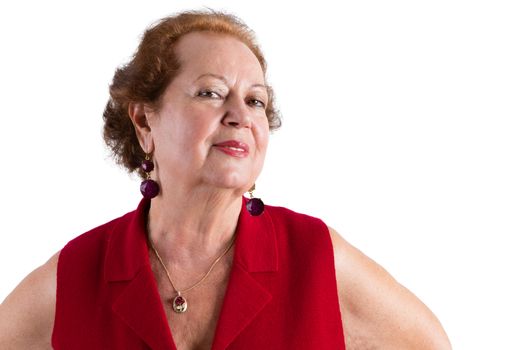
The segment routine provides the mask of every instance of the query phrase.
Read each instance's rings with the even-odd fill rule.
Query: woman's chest
[[[195,269],[195,271],[178,271],[172,278],[172,283],[166,277],[164,269],[153,262],[152,268],[157,284],[159,294],[173,341],[176,346],[177,350],[192,350],[211,349],[224,298],[228,284],[233,257],[226,255],[223,260],[203,277],[199,277],[199,272],[203,269]],[[183,313],[176,309],[180,303],[175,303],[175,299],[179,298],[174,286],[187,286],[179,292],[184,302]]]
[[[163,285],[159,292],[173,340],[178,350],[199,350],[204,349],[209,350],[212,346],[213,341],[223,302],[227,287],[227,278],[216,278],[220,276],[215,275],[209,280],[205,281],[195,288],[189,291],[180,293],[186,303],[186,308],[184,312],[176,312],[173,305],[176,295],[172,287]]]
[[[221,285],[212,290],[206,290],[193,293],[190,292],[182,296],[186,299],[187,307],[186,311],[182,313],[178,313],[174,311],[173,304],[174,295],[162,298],[170,330],[175,344],[178,350],[199,350],[204,349],[209,350],[212,346],[215,331],[219,317],[226,287]]]

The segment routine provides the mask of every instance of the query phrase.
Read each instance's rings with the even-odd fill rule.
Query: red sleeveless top
[[[212,350],[227,349],[231,350],[286,349],[344,349],[344,337],[337,294],[332,244],[327,227],[321,220],[278,207],[266,206],[263,215],[251,217],[243,205],[238,222],[233,263],[226,292],[214,336]],[[176,349],[149,262],[145,221],[150,202],[143,200],[136,210],[90,231],[70,241],[62,250],[58,261],[56,311],[52,341],[53,349],[127,349]]]

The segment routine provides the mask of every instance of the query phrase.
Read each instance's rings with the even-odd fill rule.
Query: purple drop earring
[[[146,179],[142,182],[140,186],[140,190],[143,196],[148,199],[151,199],[157,196],[159,192],[159,186],[157,182],[151,179],[150,174],[152,170],[153,172],[154,167],[154,163],[150,159],[150,155],[147,153],[141,165],[141,169],[146,173]]]
[[[250,188],[249,192],[250,198],[246,203],[246,207],[251,216],[257,216],[261,215],[264,211],[264,206],[265,208],[263,201],[259,198],[254,198],[253,193],[255,189],[255,184]]]

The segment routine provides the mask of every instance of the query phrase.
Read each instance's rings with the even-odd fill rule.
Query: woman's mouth
[[[249,146],[246,144],[239,141],[233,140],[229,140],[227,141],[212,145],[216,148],[226,154],[236,157],[243,158],[249,155]]]

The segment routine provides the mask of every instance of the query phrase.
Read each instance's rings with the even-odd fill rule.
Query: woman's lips
[[[229,141],[222,142],[214,145],[216,148],[224,153],[232,156],[241,158],[246,157],[248,156],[249,152],[249,146],[246,144],[239,141],[233,140],[227,140]]]

